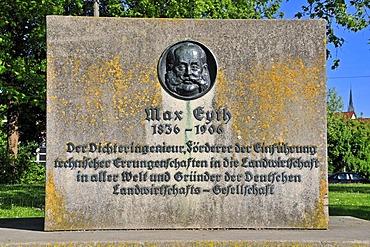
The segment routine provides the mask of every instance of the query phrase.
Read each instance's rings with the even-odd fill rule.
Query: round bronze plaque
[[[210,91],[215,83],[217,72],[217,63],[213,54],[207,47],[200,43],[195,41],[181,41],[170,46],[163,52],[159,60],[158,67],[158,77],[161,84],[167,93],[176,98],[184,100],[192,100],[201,97]]]

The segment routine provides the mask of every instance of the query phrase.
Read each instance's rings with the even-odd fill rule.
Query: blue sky
[[[344,46],[337,51],[337,57],[341,60],[340,65],[337,69],[333,70],[330,69],[331,62],[329,59],[327,66],[327,75],[328,79],[327,84],[327,88],[335,87],[338,93],[343,99],[345,111],[347,110],[349,99],[349,91],[352,87],[352,93],[354,106],[357,116],[363,115],[363,117],[370,118],[370,44],[368,44],[370,36],[370,30],[366,30],[361,32],[353,34],[345,31],[341,32],[341,36],[346,40]]]
[[[346,40],[343,46],[336,50],[331,48],[331,52],[334,58],[327,60],[327,88],[335,87],[338,93],[343,99],[344,107],[344,111],[347,111],[349,99],[349,92],[351,87],[352,89],[353,101],[356,114],[365,118],[370,118],[370,44],[368,44],[370,37],[370,28],[356,33],[349,32],[342,28],[337,28],[337,34]],[[284,19],[292,19],[295,13],[300,10],[300,5],[298,5],[307,1],[301,1],[291,0],[287,3],[283,0],[282,6],[282,10],[285,14]],[[340,64],[338,68],[334,70],[331,70],[332,60],[337,58],[340,59]]]

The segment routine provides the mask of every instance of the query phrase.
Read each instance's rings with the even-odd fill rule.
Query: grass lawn
[[[44,185],[0,185],[0,218],[16,218],[39,217],[44,217],[44,204],[45,192]],[[352,216],[363,219],[370,220],[370,184],[366,185],[362,184],[329,184],[329,214],[332,216]]]
[[[351,216],[363,219],[370,220],[370,184],[329,184],[329,214],[332,216]]]
[[[44,216],[45,185],[0,185],[0,218],[17,218],[40,217]]]

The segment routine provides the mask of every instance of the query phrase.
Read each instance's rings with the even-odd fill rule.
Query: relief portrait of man
[[[192,42],[182,42],[169,48],[165,57],[165,71],[164,82],[168,91],[174,95],[184,99],[191,99],[196,98],[204,94],[208,90],[210,89],[212,83],[210,77],[209,67],[207,63],[207,55],[200,45]]]
[[[185,42],[171,50],[169,52],[167,56],[167,70],[165,78],[168,88],[172,91],[180,95],[185,96],[194,96],[201,93],[206,90],[210,87],[210,79],[208,70],[206,53],[204,51],[201,47],[195,44],[189,42]]]

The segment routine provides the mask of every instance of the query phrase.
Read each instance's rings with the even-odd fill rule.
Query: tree
[[[346,119],[342,113],[343,105],[341,97],[338,96],[334,88],[328,90],[327,99],[328,118],[327,127],[328,159],[329,172],[334,172],[348,170],[370,176],[370,124],[365,123],[359,119]]]
[[[22,105],[35,107],[39,109],[42,117],[45,107],[45,58],[46,54],[45,33],[45,15],[50,14],[75,15],[93,15],[93,5],[95,0],[51,0],[47,1],[39,0],[34,1],[10,0],[3,0],[0,4],[0,80],[1,104],[7,105],[8,133],[9,149],[17,155],[17,146],[22,130],[23,123],[19,121]],[[149,17],[192,18],[244,18],[253,19],[282,17],[283,13],[279,12],[281,0],[257,0],[251,1],[215,0],[99,0],[101,16]],[[368,1],[350,1],[348,5],[343,1],[319,0],[307,0],[306,5],[302,6],[302,11],[298,13],[296,17],[323,18],[328,21],[327,33],[329,42],[337,46],[342,44],[343,40],[335,36],[331,27],[333,23],[337,23],[352,31],[356,31],[364,28],[369,24],[367,12],[369,5]],[[352,7],[353,11],[349,11]]]
[[[342,138],[348,138],[348,132],[346,132],[346,128],[344,126],[344,120],[341,113],[343,109],[343,102],[341,97],[337,93],[335,88],[330,88],[327,93],[327,134],[328,156],[328,167],[330,172],[342,170],[344,167],[343,161],[344,159],[345,153],[349,152],[348,147],[349,146],[343,145],[345,139]]]
[[[347,165],[349,170],[363,174],[366,176],[370,176],[370,125],[369,125],[359,120],[353,121],[347,120],[347,125],[351,132],[352,139],[350,139],[350,145],[351,151],[347,158]]]
[[[181,18],[214,18],[231,19],[236,18],[243,19],[280,18],[284,15],[280,10],[280,5],[282,0],[256,0],[252,1],[230,0],[126,0],[100,0],[100,9],[102,12],[102,16],[140,17]],[[344,39],[336,35],[335,28],[339,26],[349,31],[354,32],[367,28],[370,24],[370,20],[369,16],[370,10],[370,0],[355,0],[351,1],[339,0],[308,0],[302,2],[301,10],[296,13],[295,17],[299,19],[303,18],[316,19],[323,19],[327,21],[326,30],[328,44],[336,49],[344,44]],[[339,64],[340,59],[334,59],[332,69],[335,69]],[[331,49],[327,49],[327,58],[332,57]],[[91,1],[85,1],[91,5]],[[294,0],[285,0],[289,2]],[[92,7],[87,8],[92,10]]]
[[[108,13],[114,16],[147,17],[174,18],[204,18],[233,19],[237,18],[244,19],[251,19],[272,18],[277,14],[280,7],[281,0],[264,0],[244,1],[222,0],[172,0],[168,1],[164,0],[155,1],[151,0],[135,1],[137,0],[126,0],[126,1],[108,1]],[[120,8],[111,8],[114,6]]]
[[[2,0],[0,6],[0,104],[6,106],[7,129],[9,150],[16,156],[18,152],[18,144],[22,136],[27,137],[23,140],[29,140],[28,127],[37,123],[45,122],[46,82],[46,22],[45,17],[49,14],[76,15],[93,15],[93,8],[94,0],[51,0],[47,1],[39,0],[34,1],[12,0]],[[161,0],[157,1],[149,0],[138,1],[134,0],[123,1],[119,0],[100,0],[101,16],[161,17],[214,18],[270,18],[277,13],[281,0],[270,0],[242,1],[222,0],[214,1],[206,0],[200,1],[176,0]],[[38,133],[46,124],[42,124],[37,127]]]
[[[32,113],[39,113],[38,117],[45,116],[46,79],[45,75],[46,69],[46,50],[45,33],[46,29],[45,18],[46,14],[52,13],[55,8],[55,3],[50,0],[47,4],[42,1],[4,0],[0,2],[0,97],[0,104],[6,107],[7,128],[8,144],[10,153],[17,157],[18,151],[18,144],[20,140],[20,133],[27,130],[21,128],[25,126],[20,122],[20,118],[32,122],[34,126],[36,121],[33,117],[25,116],[27,109],[33,109]],[[45,122],[45,118],[41,120]]]
[[[0,105],[4,110],[7,121],[6,128],[8,148],[10,154],[16,157],[18,153],[18,144],[38,139],[45,127],[46,57],[46,15],[50,14],[57,15],[72,15],[89,16],[93,15],[93,5],[96,0],[35,0],[31,1],[17,0],[1,0],[0,5]],[[101,16],[181,18],[240,18],[245,19],[278,18],[284,16],[279,10],[282,0],[253,0],[249,1],[235,0],[99,0]],[[343,44],[343,39],[334,35],[333,27],[335,23],[355,32],[367,27],[369,23],[369,0],[363,0],[350,1],[347,5],[344,0],[335,1],[329,0],[307,0],[306,5],[302,5],[302,11],[296,14],[297,18],[323,18],[328,21],[327,30],[328,42],[337,47]],[[1,120],[5,119],[2,115]]]
[[[370,0],[353,0],[349,1],[341,0],[307,0],[307,3],[301,7],[301,11],[294,15],[298,18],[323,19],[327,20],[326,32],[327,38],[327,42],[337,48],[343,45],[345,41],[342,37],[337,36],[335,33],[335,27],[339,26],[349,31],[356,32],[369,27],[370,23]],[[339,59],[335,59],[331,69],[336,68],[339,64]],[[327,53],[328,58],[332,55],[329,49]]]
[[[329,88],[327,94],[327,109],[328,117],[330,117],[334,115],[343,111],[343,99],[338,94],[335,87],[331,88]]]

